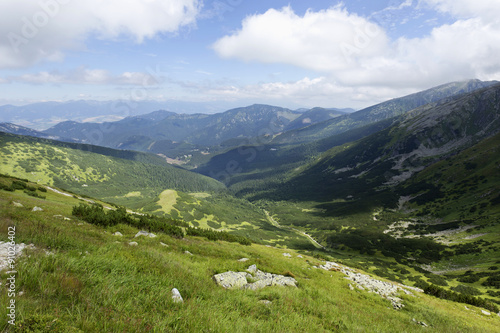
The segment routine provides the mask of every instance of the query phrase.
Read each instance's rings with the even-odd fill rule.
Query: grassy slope
[[[139,153],[115,150],[92,146],[80,146],[84,149],[91,147],[91,151],[77,149],[78,145],[65,144],[47,140],[12,135],[0,133],[0,172],[27,179],[61,187],[84,194],[101,198],[127,194],[132,191],[141,191],[144,196],[158,195],[167,188],[172,188],[187,191],[215,191],[223,189],[223,185],[212,179],[198,175],[182,169],[171,166],[155,156]],[[101,148],[104,152],[98,153]]]
[[[307,238],[290,231],[277,229],[268,223],[263,211],[245,200],[235,198],[225,193],[224,185],[210,178],[165,164],[161,160],[143,153],[123,152],[106,148],[101,148],[108,154],[130,153],[129,159],[125,159],[69,148],[64,144],[50,141],[0,133],[0,172],[29,180],[63,188],[147,213],[161,214],[175,218],[181,218],[195,226],[201,226],[227,230],[233,233],[246,236],[256,241],[287,247],[292,246],[296,248],[314,248]],[[167,199],[160,194],[175,192],[179,197],[175,203],[167,204]],[[205,197],[196,197],[187,192],[203,192]],[[140,158],[148,163],[135,161]]]
[[[367,292],[351,291],[341,273],[311,269],[319,260],[304,254],[304,258],[298,258],[292,250],[293,259],[287,259],[282,256],[283,250],[258,245],[246,246],[223,242],[208,242],[198,238],[173,239],[165,235],[152,239],[147,238],[133,239],[140,244],[136,247],[126,245],[138,230],[123,225],[107,228],[100,228],[75,220],[67,221],[52,217],[59,214],[70,217],[71,208],[80,200],[48,192],[45,200],[30,197],[19,191],[13,192],[0,191],[0,238],[7,241],[7,226],[16,225],[16,242],[33,243],[37,248],[17,261],[16,289],[24,293],[16,296],[17,323],[37,318],[46,324],[60,327],[60,331],[110,332],[167,331],[192,332],[201,331],[271,332],[300,331],[341,331],[416,332],[424,329],[412,322],[413,318],[426,323],[438,332],[495,332],[500,324],[500,317],[481,315],[480,309],[472,307],[467,311],[462,304],[439,300],[419,293],[417,297],[404,296],[405,307],[402,311],[391,310],[389,302]],[[275,273],[292,272],[300,284],[297,289],[272,287],[257,291],[228,291],[216,286],[210,278],[213,274],[230,270],[240,271],[252,264],[257,264],[260,269]],[[175,287],[179,289],[185,300],[185,304],[174,304],[170,299],[170,290]],[[0,330],[8,327],[5,316],[0,316]],[[9,301],[4,288],[0,295],[2,305]],[[29,209],[35,205],[43,208],[44,212],[33,212]],[[270,307],[260,304],[258,300],[272,300]],[[13,207],[12,201],[21,202],[26,208]],[[123,232],[123,238],[111,235],[116,231]],[[237,262],[243,256],[251,259],[245,263]],[[194,256],[183,254],[188,249]],[[44,250],[49,250],[53,253],[47,256]],[[160,241],[170,246],[161,246]]]

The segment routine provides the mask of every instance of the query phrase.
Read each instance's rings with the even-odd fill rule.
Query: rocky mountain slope
[[[276,137],[272,142],[276,144],[285,143],[301,143],[313,141],[321,139],[372,123],[397,116],[416,108],[431,103],[436,102],[445,98],[467,93],[496,84],[496,81],[484,82],[477,80],[471,80],[462,82],[454,82],[446,84],[404,97],[398,98],[375,105],[356,112],[338,117],[301,129],[284,133]]]

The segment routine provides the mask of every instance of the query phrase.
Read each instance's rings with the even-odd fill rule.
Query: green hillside
[[[157,237],[134,237],[139,230],[125,223],[107,227],[92,225],[72,215],[73,207],[82,203],[81,199],[61,195],[51,191],[44,192],[45,199],[30,196],[19,189],[13,192],[0,190],[0,241],[8,241],[8,228],[15,228],[15,243],[31,244],[15,262],[16,274],[16,331],[11,327],[6,316],[0,316],[0,330],[10,332],[110,332],[174,331],[179,332],[213,331],[258,332],[311,332],[315,331],[336,332],[370,331],[387,332],[419,332],[425,330],[444,332],[496,332],[500,324],[500,318],[494,314],[486,315],[483,308],[438,299],[415,291],[410,295],[399,295],[404,306],[401,310],[392,309],[391,302],[373,293],[353,287],[341,271],[317,269],[325,261],[309,252],[286,251],[291,257],[284,256],[285,250],[256,244],[244,245],[222,241],[209,241],[202,237],[186,236],[178,238],[159,232],[155,233]],[[297,287],[273,286],[258,290],[227,290],[215,284],[212,275],[228,271],[243,271],[254,264],[262,271],[296,278]],[[170,296],[173,288],[178,289],[183,299],[183,303],[175,303]],[[9,296],[5,287],[0,294],[1,304],[7,304],[13,296]],[[0,183],[7,186],[17,180],[0,177]],[[339,258],[327,256],[326,259],[344,263]],[[44,211],[31,211],[34,206],[40,207]],[[26,183],[30,187],[39,187],[37,183]],[[8,275],[2,274],[3,282]],[[241,263],[240,258],[249,258]]]
[[[159,157],[142,153],[115,150],[94,146],[61,143],[54,141],[0,133],[0,172],[50,185],[56,186],[91,196],[103,198],[124,195],[133,191],[141,191],[143,197],[157,196],[164,190],[170,188],[190,192],[216,191],[224,189],[224,185],[212,179],[169,165]]]
[[[270,225],[262,209],[243,199],[235,198],[227,193],[224,185],[211,178],[166,164],[161,158],[143,153],[116,150],[94,146],[70,144],[47,140],[0,133],[0,172],[6,174],[48,185],[60,187],[70,191],[88,196],[95,197],[110,203],[121,205],[146,213],[175,218],[181,218],[194,226],[201,226],[218,230],[227,230],[234,234],[245,236],[259,242],[287,247],[304,248],[315,248],[305,236],[292,231],[279,229]],[[176,198],[170,198],[166,193],[175,193]]]

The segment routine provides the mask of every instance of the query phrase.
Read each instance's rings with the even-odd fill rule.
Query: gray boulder
[[[228,272],[222,273],[214,275],[213,278],[216,283],[217,284],[227,289],[240,289],[247,285],[247,277],[251,278],[252,276],[250,274],[243,272],[236,272],[230,271]]]
[[[292,277],[269,273],[258,270],[256,265],[250,265],[246,272],[227,272],[215,275],[213,278],[216,283],[221,286],[228,289],[243,289],[258,290],[270,286],[289,286],[296,287],[297,281]],[[248,280],[254,281],[249,283]]]

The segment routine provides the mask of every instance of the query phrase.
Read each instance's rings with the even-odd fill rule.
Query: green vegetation
[[[283,250],[256,244],[248,246],[223,241],[209,242],[199,237],[187,236],[181,239],[159,232],[156,238],[133,238],[140,229],[123,223],[104,226],[89,224],[78,218],[58,219],[53,216],[71,216],[74,207],[81,203],[79,199],[48,191],[45,200],[26,195],[21,189],[13,192],[0,191],[0,240],[7,240],[8,226],[16,226],[16,243],[33,243],[35,248],[29,249],[16,262],[16,323],[19,331],[82,332],[130,332],[163,331],[191,332],[202,331],[242,331],[265,332],[296,331],[362,331],[367,329],[382,332],[415,332],[423,330],[412,319],[424,322],[434,330],[441,332],[496,332],[500,322],[497,316],[483,316],[480,308],[464,309],[463,305],[420,294],[416,297],[403,296],[405,307],[399,311],[391,309],[390,302],[365,291],[351,291],[342,273],[310,269],[321,262],[310,253],[302,253],[302,259],[295,250],[286,250],[293,255],[289,260],[283,257]],[[299,288],[269,287],[258,291],[244,290],[229,291],[217,286],[211,278],[214,274],[227,271],[244,271],[250,264],[255,264],[263,271],[294,276],[298,282]],[[185,299],[183,304],[174,303],[171,299],[171,288],[177,288]],[[0,316],[0,331],[12,331],[5,316]],[[0,302],[5,305],[10,300],[4,287],[0,294]],[[30,211],[34,205],[45,209],[40,212]],[[130,239],[139,242],[137,246],[129,246]],[[0,178],[0,183],[12,182],[9,178]],[[22,203],[24,207],[15,207],[11,201]],[[251,259],[244,263],[237,260],[244,257]],[[261,304],[261,300],[272,301],[269,305]],[[113,236],[119,230],[124,236]],[[194,256],[186,255],[185,251],[191,252]]]
[[[167,188],[191,192],[208,192],[224,190],[224,185],[212,179],[169,165],[159,157],[142,153],[126,151],[120,151],[102,147],[72,144],[0,133],[0,163],[2,172],[8,174],[53,186],[56,186],[93,197],[98,197],[108,201],[117,196],[123,196],[133,191],[141,191],[143,197],[156,197]]]

